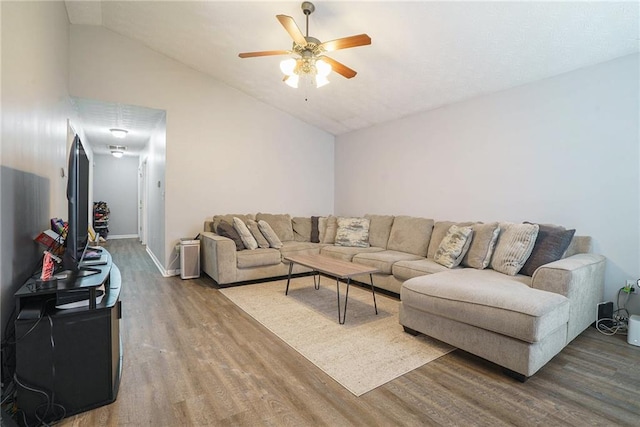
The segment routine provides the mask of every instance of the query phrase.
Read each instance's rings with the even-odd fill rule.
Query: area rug
[[[378,315],[375,315],[371,291],[355,286],[350,287],[345,325],[338,324],[336,289],[335,280],[322,276],[320,289],[315,291],[312,276],[292,279],[288,296],[284,295],[286,280],[227,288],[219,290],[230,300],[356,396],[360,396],[453,350],[451,346],[422,335],[416,337],[405,333],[398,321],[399,300],[376,293]],[[345,284],[340,284],[341,301],[344,301]]]

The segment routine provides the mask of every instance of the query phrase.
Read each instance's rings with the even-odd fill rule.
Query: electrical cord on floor
[[[626,321],[619,321],[615,319],[611,318],[603,318],[596,321],[596,329],[600,332],[605,335],[614,335],[619,333],[623,335],[627,335],[627,325]],[[605,323],[610,323],[611,325],[610,327]]]

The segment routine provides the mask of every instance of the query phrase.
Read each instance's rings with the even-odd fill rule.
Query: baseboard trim
[[[176,275],[174,274],[170,274],[171,272],[164,269],[164,268],[155,255],[150,249],[147,245],[146,250],[146,251],[160,272],[163,277],[170,277]]]

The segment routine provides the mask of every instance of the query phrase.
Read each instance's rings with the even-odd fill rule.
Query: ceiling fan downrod
[[[301,4],[301,8],[306,18],[306,37],[309,37],[309,15],[315,11],[315,6],[310,2],[306,1]]]

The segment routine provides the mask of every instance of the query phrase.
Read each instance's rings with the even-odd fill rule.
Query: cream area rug
[[[376,294],[379,315],[375,315],[371,291],[355,286],[350,287],[345,325],[338,324],[336,289],[336,280],[322,276],[320,289],[315,291],[312,276],[291,279],[288,297],[284,295],[287,280],[220,289],[222,293],[238,306],[355,395],[359,396],[404,374],[446,354],[455,348],[422,335],[415,337],[405,333],[398,321],[399,301],[381,294]],[[341,300],[343,304],[346,284],[340,283]]]

